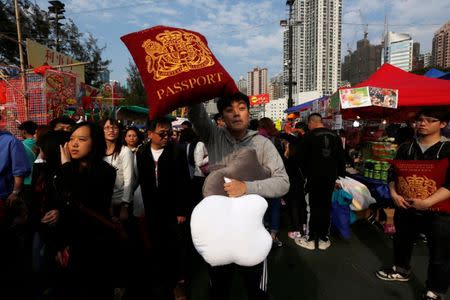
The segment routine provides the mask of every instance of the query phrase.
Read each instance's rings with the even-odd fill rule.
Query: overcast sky
[[[131,57],[127,49],[120,39],[122,35],[159,25],[185,28],[199,32],[205,36],[212,51],[235,80],[256,66],[269,68],[269,76],[277,75],[282,69],[282,29],[279,25],[279,20],[287,18],[286,0],[254,0],[238,1],[214,0],[61,0],[66,6],[66,18],[72,18],[82,32],[92,32],[99,41],[99,45],[107,45],[103,58],[111,59],[111,79],[125,83],[126,75],[126,68]],[[450,19],[450,0],[343,0],[343,31],[342,51],[344,55],[349,47],[354,50],[356,46],[356,41],[363,37],[364,24],[368,24],[369,38],[372,43],[379,43],[384,29],[384,20],[387,16],[390,31],[409,33],[414,40],[421,43],[421,52],[431,51],[431,42],[434,32]],[[48,1],[36,0],[42,9],[47,9]]]

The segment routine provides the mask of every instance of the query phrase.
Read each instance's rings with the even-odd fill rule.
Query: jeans
[[[286,197],[288,209],[289,210],[290,222],[289,231],[298,231],[304,234],[304,228],[303,226],[307,224],[307,206],[305,198],[304,181],[300,181],[295,183],[291,182],[291,187]]]
[[[410,263],[412,255],[413,247],[414,242],[419,232],[423,232],[427,238],[427,243],[429,250],[429,260],[427,282],[426,284],[428,289],[438,293],[446,294],[450,281],[450,215],[441,214],[430,212],[420,212],[413,210],[408,210],[397,208],[394,217],[394,222],[396,229],[396,233],[394,237],[394,264],[404,269],[409,270],[411,269]]]
[[[275,199],[267,199],[268,203],[268,208],[265,214],[264,218],[265,222],[269,224],[269,228],[271,233],[276,233],[279,231],[280,225],[280,218],[281,203],[281,199],[277,198],[273,198]]]

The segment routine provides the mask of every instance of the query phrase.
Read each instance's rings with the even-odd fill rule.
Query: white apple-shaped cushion
[[[266,200],[260,196],[252,194],[234,198],[214,195],[206,197],[194,208],[191,219],[191,232],[194,245],[201,256],[212,266],[226,265],[233,263],[243,266],[253,266],[259,264],[267,257],[272,245],[272,240],[270,235],[263,225],[263,217],[268,205]]]

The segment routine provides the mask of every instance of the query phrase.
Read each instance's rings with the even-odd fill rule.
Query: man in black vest
[[[150,142],[140,148],[136,155],[138,175],[138,181],[141,188],[145,212],[145,230],[139,237],[145,246],[144,261],[139,263],[146,275],[140,278],[150,284],[148,290],[139,292],[139,299],[143,299],[142,293],[145,292],[149,299],[172,299],[175,286],[182,276],[180,267],[183,262],[183,244],[186,239],[186,226],[187,204],[191,202],[189,192],[189,171],[187,165],[186,155],[170,141],[172,134],[171,121],[167,118],[152,120],[148,126]]]

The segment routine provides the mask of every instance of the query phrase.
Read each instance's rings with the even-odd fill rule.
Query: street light
[[[284,27],[288,26],[288,59],[287,63],[288,73],[288,108],[293,107],[292,90],[293,83],[292,76],[292,63],[293,53],[292,55],[293,49],[293,20],[292,15],[293,5],[295,1],[296,0],[287,0],[285,4],[289,6],[289,16],[288,20],[282,20],[280,21],[280,25]]]

